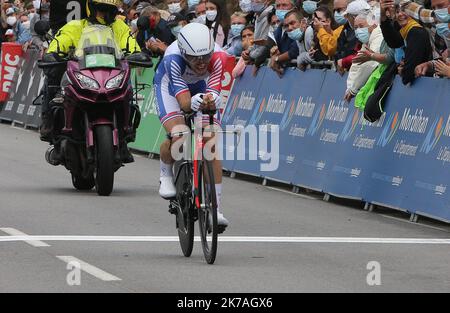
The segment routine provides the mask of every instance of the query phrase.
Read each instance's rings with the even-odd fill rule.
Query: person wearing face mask
[[[274,33],[275,43],[269,42],[268,46],[271,50],[271,56],[270,67],[281,75],[283,71],[283,68],[287,66],[293,60],[297,59],[299,52],[299,48],[296,41],[290,38],[289,34],[286,30],[285,18],[288,13],[295,8],[293,1],[289,0],[276,0],[275,5],[276,10],[276,14],[281,24]],[[276,48],[272,47],[276,45]]]
[[[408,2],[405,7],[405,13],[407,13],[414,18],[414,16],[420,16],[420,20],[429,19],[433,19],[433,28],[426,28],[429,34],[433,51],[433,59],[439,59],[443,61],[449,59],[450,43],[450,35],[448,34],[450,18],[450,0],[432,0],[431,5],[433,10],[428,10],[424,9],[419,5]],[[415,72],[416,77],[425,76],[430,76],[434,74],[436,69],[432,60],[421,64],[416,67]],[[425,16],[422,11],[428,11]],[[405,5],[402,1],[401,5]],[[419,14],[415,13],[419,10]]]
[[[334,0],[334,4],[333,9],[334,13],[333,17],[335,22],[338,27],[334,29],[331,28],[331,23],[323,23],[316,19],[314,19],[314,28],[317,33],[317,37],[319,41],[320,48],[324,55],[330,58],[334,57],[337,51],[338,39],[345,27],[348,22],[346,18],[342,14],[347,8],[348,4],[348,0]]]
[[[171,14],[177,14],[186,15],[188,10],[188,4],[186,0],[165,0],[166,4],[168,8],[168,12]]]
[[[216,0],[208,0],[205,5],[206,7],[206,24],[211,30],[215,41],[220,47],[224,47],[227,43],[227,39],[225,35],[224,29],[222,23],[221,25],[222,19],[222,8],[220,2]]]
[[[18,19],[14,9],[13,8],[9,8],[6,12],[6,22],[11,29],[13,29],[17,42],[23,45],[31,41],[32,37],[29,28],[26,28],[19,19]]]
[[[35,48],[39,49],[43,49],[43,47],[44,43],[39,35],[34,31],[34,27],[36,23],[40,20],[50,21],[49,20],[49,15],[50,5],[47,3],[43,4],[37,9],[37,13],[36,13],[31,16],[30,23],[30,29],[32,37],[32,40],[31,45]]]
[[[180,14],[175,13],[170,15],[167,21],[167,25],[170,29],[172,34],[175,38],[178,38],[178,36],[182,28],[188,24],[187,20],[184,16]]]
[[[240,56],[243,50],[242,47],[242,41],[241,34],[246,25],[246,15],[241,12],[235,12],[231,17],[231,26],[228,40],[229,44],[223,48],[229,54],[238,57]]]
[[[404,12],[400,5],[392,0],[381,0],[381,27],[384,38],[389,47],[396,50],[396,62],[400,64],[398,72],[402,79],[403,84],[412,84],[416,77],[415,71],[417,66],[433,59],[432,54],[432,49],[428,33],[421,25]]]
[[[194,20],[194,22],[201,24],[206,25],[207,18],[206,17],[206,3],[199,3],[195,8],[196,17]]]
[[[383,40],[383,35],[379,26],[375,23],[369,25],[369,17],[372,22],[372,15],[362,14],[356,17],[354,24],[356,36],[363,46],[354,59],[351,67],[349,71],[349,75],[347,81],[347,89],[343,99],[349,102],[359,91],[365,84],[374,70],[376,69],[379,63],[375,61],[372,54],[380,53]],[[369,60],[365,62],[358,57],[366,54],[365,51],[370,51]]]
[[[297,59],[297,65],[301,70],[305,70],[310,63],[314,61],[314,55],[316,51],[313,44],[314,42],[314,31],[312,27],[308,25],[307,20],[299,10],[293,10],[288,13],[285,18],[285,24],[287,33],[288,31],[288,36],[297,43],[299,50],[299,55]]]
[[[302,9],[304,12],[307,17],[308,15],[308,19],[311,20],[313,16],[314,13],[318,7],[318,3],[315,1],[309,0],[305,0],[307,1],[303,1],[302,5]]]

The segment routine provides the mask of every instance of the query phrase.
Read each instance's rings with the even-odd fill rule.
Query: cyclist
[[[220,104],[221,83],[227,59],[227,53],[217,50],[211,33],[207,26],[197,23],[191,23],[182,28],[176,42],[168,49],[155,74],[154,83],[158,111],[161,122],[168,133],[172,133],[175,128],[185,124],[183,112],[200,111],[204,108],[204,96],[206,95],[214,101],[216,109]],[[173,168],[174,159],[171,154],[171,147],[178,138],[167,139],[161,146],[160,196],[165,199],[170,199],[176,196],[176,190],[173,180]],[[224,228],[228,226],[229,222],[223,215],[220,209],[222,189],[222,164],[216,158],[213,162],[218,208],[218,224]],[[215,117],[215,124],[219,125],[219,112]],[[204,116],[204,124],[209,124],[209,116]]]

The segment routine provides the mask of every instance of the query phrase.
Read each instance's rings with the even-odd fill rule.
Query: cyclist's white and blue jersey
[[[228,57],[226,53],[216,48],[209,64],[207,74],[203,76],[194,73],[189,67],[179,51],[177,42],[174,42],[168,49],[156,72],[154,79],[154,89],[156,97],[158,114],[162,124],[172,119],[183,116],[178,102],[176,96],[189,91],[192,96],[201,93],[214,93],[220,96],[222,85],[222,79],[225,67]]]

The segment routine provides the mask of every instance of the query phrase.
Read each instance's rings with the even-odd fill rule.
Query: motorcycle
[[[46,161],[53,166],[63,165],[71,174],[73,186],[78,190],[91,190],[94,186],[99,196],[109,196],[113,190],[115,173],[126,163],[130,163],[134,160],[125,160],[124,155],[130,155],[126,144],[134,141],[141,117],[139,108],[133,100],[133,89],[130,82],[130,67],[153,67],[151,56],[144,53],[126,54],[117,45],[113,32],[109,27],[98,25],[90,25],[83,30],[78,47],[62,58],[51,62],[39,61],[38,66],[44,70],[56,66],[68,66],[61,82],[57,96],[53,99],[51,114],[53,122],[53,128],[50,142],[51,146],[46,153]],[[48,33],[48,26],[38,22],[34,30],[42,36]]]

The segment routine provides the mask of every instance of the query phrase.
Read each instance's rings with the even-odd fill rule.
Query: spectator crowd
[[[356,105],[364,107],[364,103],[379,85],[379,81],[390,75],[399,75],[405,85],[413,83],[416,78],[423,76],[450,78],[450,0],[323,0],[318,2],[310,0],[146,0],[124,0],[118,17],[126,21],[141,47],[150,50],[155,57],[162,57],[167,49],[176,39],[182,27],[191,22],[203,23],[209,27],[217,44],[239,60],[232,74],[236,77],[241,76],[247,66],[252,66],[255,72],[261,66],[266,64],[281,76],[288,67],[296,67],[303,71],[313,68],[331,68],[342,74],[348,73],[346,90],[342,97],[348,101],[356,97]],[[33,30],[33,25],[40,19],[49,19],[54,33],[66,22],[57,20],[66,15],[59,13],[69,1],[61,0],[1,0],[1,42],[16,42],[23,45],[25,49],[31,46],[41,47],[43,43]],[[148,25],[144,28],[139,25],[141,16],[148,17]],[[81,7],[85,8],[85,0],[79,0]],[[80,18],[86,14],[83,8]]]

